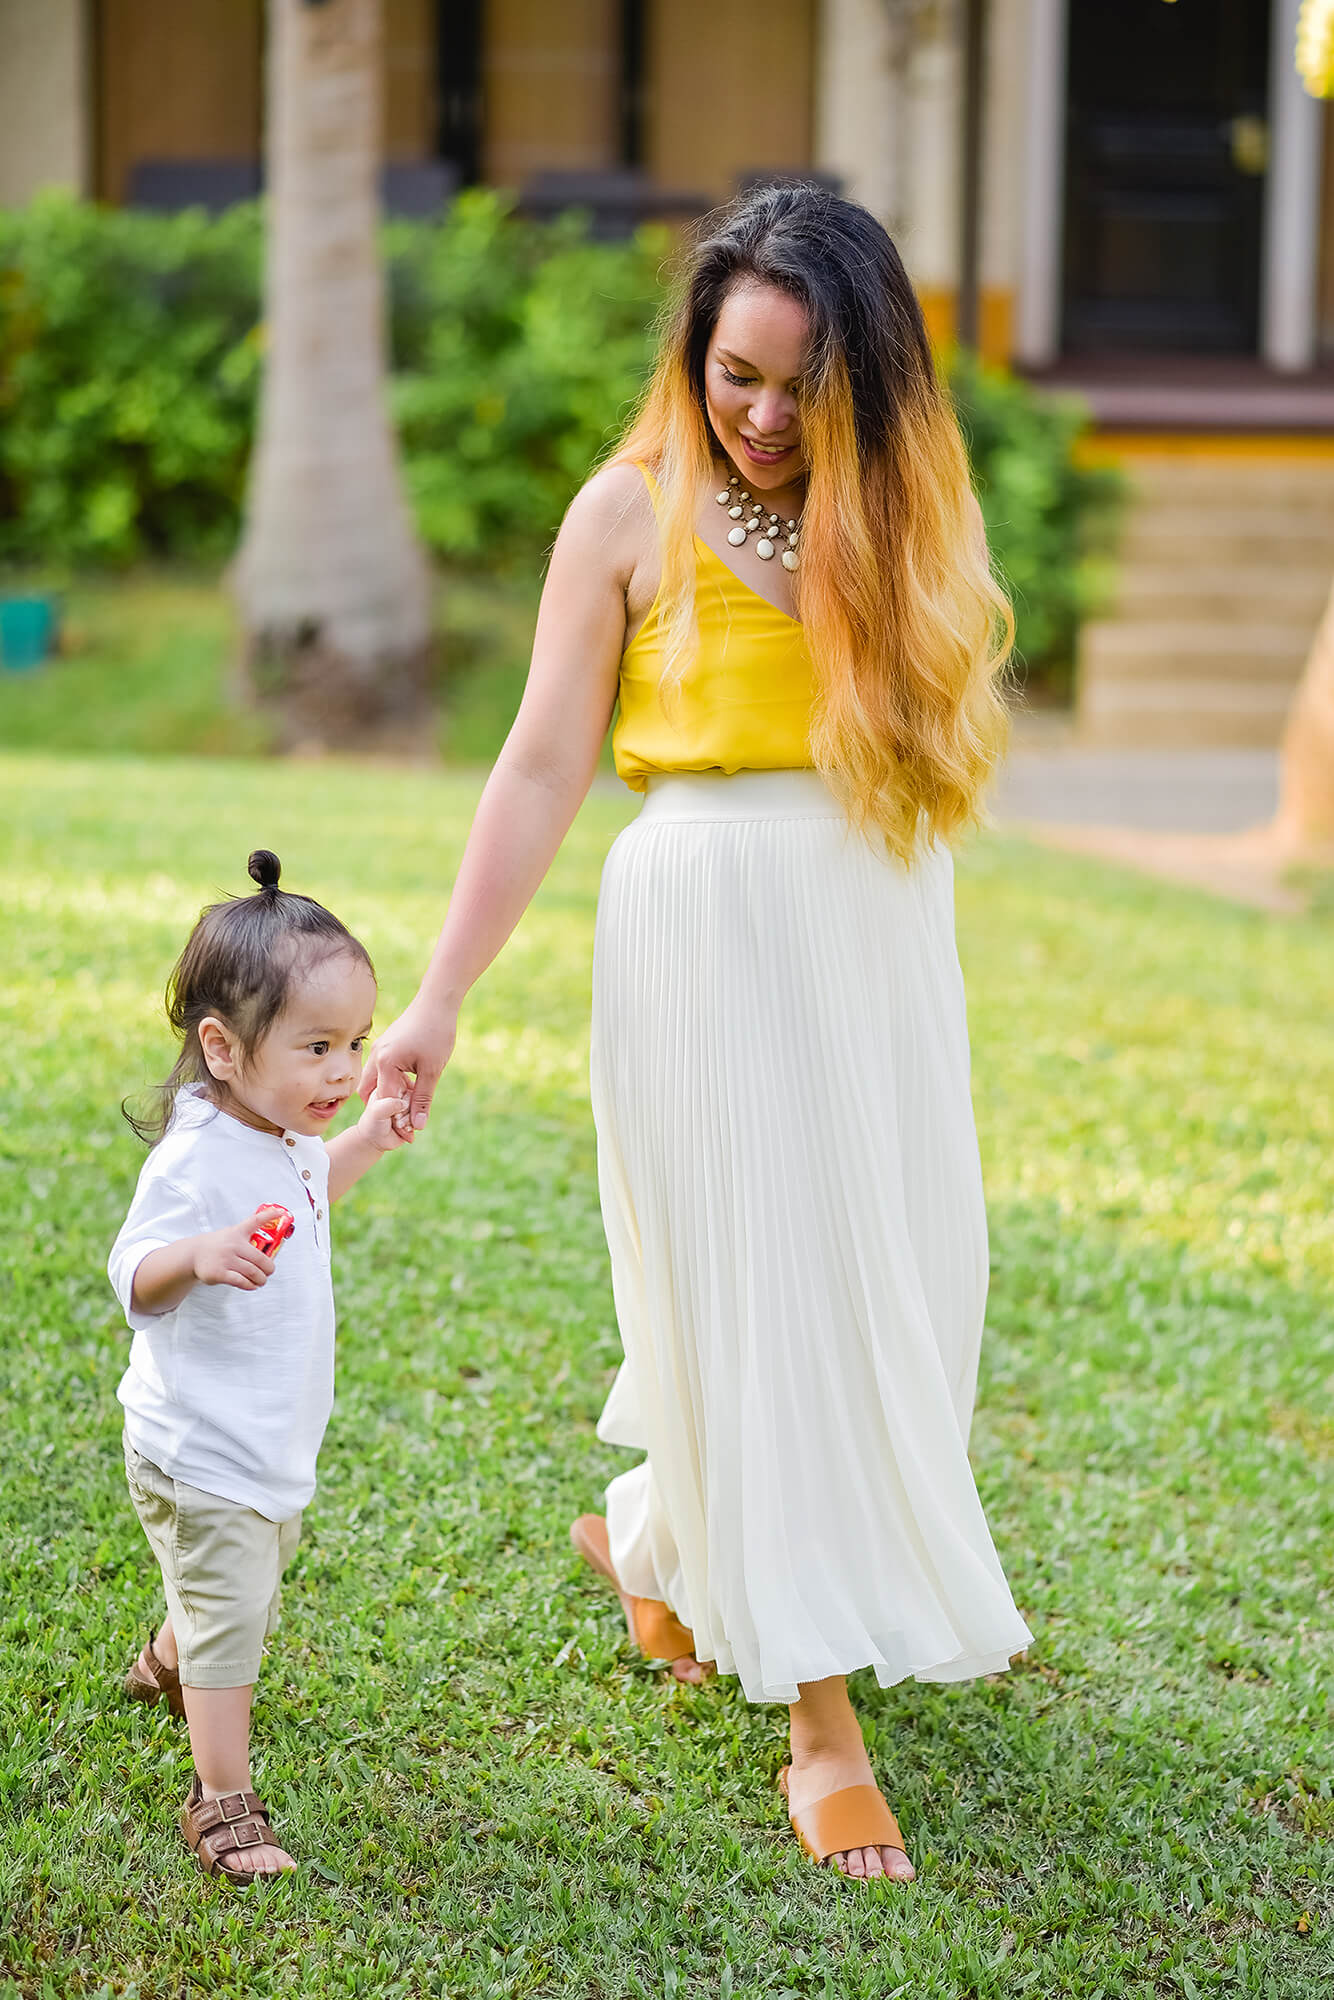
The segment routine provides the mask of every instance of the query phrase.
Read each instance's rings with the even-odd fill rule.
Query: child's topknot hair
[[[281,865],[277,855],[268,850],[256,849],[250,854],[247,866],[249,875],[263,891],[278,891],[281,872]]]
[[[312,899],[280,889],[281,863],[272,851],[258,848],[249,855],[248,872],[258,889],[253,895],[228,897],[203,909],[168,982],[165,997],[167,1017],[182,1046],[168,1078],[149,1093],[149,1105],[142,1115],[123,1104],[124,1115],[141,1139],[156,1145],[169,1125],[178,1090],[198,1084],[218,1102],[221,1087],[208,1071],[199,1038],[199,1025],[211,1015],[223,1020],[237,1035],[243,1056],[250,1057],[285,1006],[295,972],[344,952],[362,961],[374,978],[374,967],[365,946],[330,912]]]

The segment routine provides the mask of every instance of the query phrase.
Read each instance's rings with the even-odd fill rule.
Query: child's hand
[[[275,1269],[275,1260],[259,1249],[250,1240],[251,1234],[273,1213],[271,1205],[258,1210],[245,1221],[198,1237],[195,1241],[193,1264],[195,1282],[207,1285],[225,1284],[245,1291],[261,1289]]]
[[[356,1132],[379,1152],[386,1153],[413,1141],[416,1135],[411,1123],[408,1092],[396,1096],[382,1095],[377,1091],[369,1101],[356,1126]]]

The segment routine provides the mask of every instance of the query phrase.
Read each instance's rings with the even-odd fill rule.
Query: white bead
[[[760,559],[766,561],[771,559],[775,553],[774,545],[766,536],[757,541],[756,552]]]
[[[717,504],[727,506],[731,498],[730,490],[725,490],[716,495]]]
[[[788,530],[791,531],[795,530],[796,526],[795,520],[788,520],[787,525]]]
[[[789,548],[783,551],[781,557],[782,564],[787,570],[792,571],[798,567],[798,558],[793,549]]]
[[[752,498],[748,489],[742,489],[740,496],[743,501],[748,501]]]
[[[740,505],[735,505],[729,511],[729,517],[734,520],[738,520],[742,517],[744,510]]]
[[[727,539],[732,546],[742,546],[746,540],[746,531],[744,527],[738,526],[730,530]]]

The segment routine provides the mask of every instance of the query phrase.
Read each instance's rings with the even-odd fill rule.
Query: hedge
[[[53,194],[20,211],[0,211],[0,564],[127,564],[145,557],[218,560],[237,537],[262,351],[260,308],[261,210],[247,205],[213,220],[196,211],[169,217],[95,207]],[[390,300],[393,405],[408,488],[425,543],[442,559],[481,570],[537,565],[573,492],[632,405],[648,361],[671,243],[664,231],[644,230],[629,244],[592,243],[577,217],[542,226],[515,219],[504,196],[475,189],[460,196],[440,223],[389,224],[383,232]],[[1076,408],[1047,401],[1010,377],[959,357],[950,368],[995,554],[1017,598],[1021,649],[1030,666],[1050,675],[1068,661],[1096,573],[1087,551],[1115,500],[1115,475],[1080,467],[1072,449],[1085,421]]]

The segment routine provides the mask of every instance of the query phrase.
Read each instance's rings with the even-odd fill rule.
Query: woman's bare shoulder
[[[624,580],[636,567],[656,541],[653,506],[643,474],[635,463],[615,462],[598,469],[579,490],[569,506],[561,534],[579,541],[589,553],[599,552]]]

